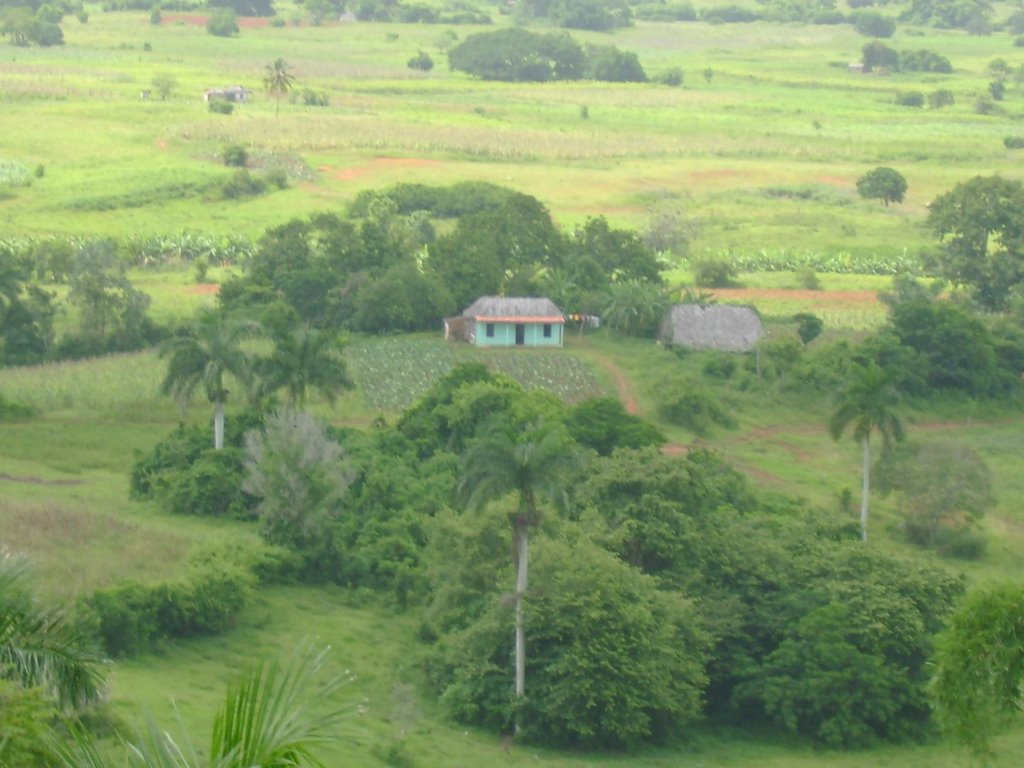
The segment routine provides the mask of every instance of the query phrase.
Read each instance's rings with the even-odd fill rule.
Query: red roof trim
[[[503,316],[499,317],[481,316],[471,318],[478,322],[491,322],[496,323],[500,322],[509,323],[527,323],[564,324],[564,317],[560,316],[543,317],[533,316]]]

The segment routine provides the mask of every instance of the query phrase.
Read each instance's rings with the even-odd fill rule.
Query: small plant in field
[[[266,172],[264,178],[266,182],[280,190],[286,189],[289,185],[287,172],[283,169],[279,168],[275,168]]]
[[[672,67],[654,79],[656,82],[673,87],[681,86],[684,80],[684,74],[681,67]]]
[[[151,24],[159,26],[162,22],[162,14],[160,6],[157,4],[152,7],[150,11],[149,18]]]
[[[947,106],[952,106],[955,102],[955,98],[953,92],[947,89],[938,89],[928,95],[928,106],[932,109],[938,109]]]
[[[239,169],[222,187],[223,196],[228,199],[235,199],[262,195],[266,190],[266,183],[263,179],[252,175],[245,169]]]
[[[923,106],[925,102],[924,94],[918,91],[897,92],[895,99],[897,105],[915,108],[919,108]]]
[[[588,105],[580,105],[579,110],[579,114],[580,118],[585,120],[589,118],[589,109]]]
[[[726,259],[708,256],[696,261],[693,265],[694,279],[697,285],[701,287],[723,288],[735,285],[735,280],[738,275],[738,270],[732,262]]]
[[[711,67],[703,69],[703,77],[707,83],[711,83],[714,75],[714,71]]]
[[[43,178],[45,174],[45,166],[42,164],[38,164],[35,169],[34,174],[36,178]]]
[[[426,72],[432,70],[434,66],[434,60],[424,51],[419,51],[416,55],[410,58],[407,62],[407,67],[409,68]]]
[[[814,268],[809,265],[805,265],[798,268],[795,273],[797,281],[802,289],[816,291],[821,289],[821,282]]]
[[[208,273],[210,265],[209,260],[204,256],[196,259],[194,263],[194,274],[195,282],[201,284],[207,282]]]
[[[1006,137],[1003,141],[1005,149],[1024,149],[1024,137]]]
[[[248,160],[248,156],[246,148],[240,144],[229,144],[224,146],[222,153],[223,163],[230,167],[246,167]]]
[[[1001,80],[996,80],[989,82],[988,91],[994,101],[1002,101],[1005,95],[1006,87],[1005,83]]]
[[[211,113],[220,114],[228,115],[232,114],[234,107],[234,103],[221,99],[211,99],[208,103],[208,108]]]

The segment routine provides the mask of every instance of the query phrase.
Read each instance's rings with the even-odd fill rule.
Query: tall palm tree
[[[26,566],[24,561],[8,553],[0,553],[0,677],[13,680],[24,687],[42,687],[64,708],[79,707],[98,698],[103,682],[98,654],[94,652],[93,643],[61,612],[39,606],[26,583]]]
[[[862,539],[866,542],[869,503],[871,456],[871,435],[878,430],[887,446],[892,440],[903,440],[904,432],[902,423],[891,407],[898,401],[899,395],[888,374],[873,362],[865,366],[856,366],[845,389],[841,392],[828,424],[833,439],[838,440],[849,425],[853,424],[853,437],[862,445],[863,455],[861,509],[861,521]]]
[[[339,741],[339,725],[355,709],[351,703],[338,701],[339,691],[352,679],[348,674],[326,675],[324,669],[328,649],[317,652],[308,646],[301,646],[284,668],[276,663],[260,662],[228,688],[224,703],[215,717],[210,747],[205,758],[200,758],[185,734],[180,743],[150,720],[144,733],[139,733],[133,742],[124,742],[129,767],[136,768],[292,768],[323,765],[313,753],[313,746]],[[124,760],[111,758],[98,748],[88,733],[77,732],[73,743],[58,750],[63,768],[106,768],[125,765]]]
[[[512,493],[518,496],[518,504],[512,518],[515,540],[517,575],[515,597],[515,690],[517,699],[525,696],[525,634],[523,614],[523,600],[528,584],[528,536],[530,527],[540,524],[542,517],[539,501],[545,499],[557,508],[563,509],[569,504],[566,489],[571,472],[580,465],[580,456],[573,441],[561,424],[540,422],[526,426],[517,434],[505,423],[494,424],[470,446],[462,460],[459,494],[466,508],[473,509]]]
[[[270,355],[257,361],[254,369],[259,382],[259,391],[262,396],[285,388],[289,404],[293,408],[304,405],[308,388],[315,388],[333,405],[340,391],[353,387],[342,355],[343,343],[336,335],[307,327],[298,327],[291,332],[275,335],[274,347]]]
[[[280,101],[283,96],[287,95],[294,85],[294,77],[290,72],[290,66],[281,58],[277,58],[270,64],[266,66],[263,81],[267,93],[276,99],[275,117],[279,114]]]
[[[229,393],[225,379],[228,373],[247,387],[253,382],[250,357],[242,348],[241,343],[255,332],[255,326],[251,323],[235,321],[218,312],[208,311],[199,315],[193,327],[167,340],[161,351],[161,357],[168,357],[168,367],[161,388],[163,394],[173,395],[184,404],[188,403],[197,388],[202,387],[209,401],[214,404],[214,447],[218,450],[223,449],[224,433],[224,405]]]

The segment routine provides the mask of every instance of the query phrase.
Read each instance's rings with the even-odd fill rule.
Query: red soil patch
[[[319,166],[318,171],[332,173],[335,178],[346,181],[350,181],[384,170],[396,168],[425,167],[439,164],[439,161],[420,158],[377,157],[367,164],[341,169],[333,169],[328,166]]]
[[[858,291],[818,291],[798,289],[753,289],[715,289],[711,292],[717,299],[731,301],[738,301],[783,299],[824,303],[855,303],[878,304],[877,292],[868,290]]]
[[[219,292],[220,285],[215,283],[205,283],[192,286],[188,289],[190,293],[204,295],[213,295]]]
[[[197,14],[169,13],[167,14],[162,14],[161,24],[169,24],[182,23],[192,26],[205,26],[210,16]],[[239,28],[257,28],[266,27],[269,23],[269,19],[264,17],[238,17],[237,21]]]

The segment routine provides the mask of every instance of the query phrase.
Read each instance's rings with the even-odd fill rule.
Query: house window
[[[486,329],[485,333],[487,338],[493,338],[495,335],[495,323],[486,323]]]
[[[543,338],[551,338],[552,334],[552,326],[549,322],[543,325]]]

